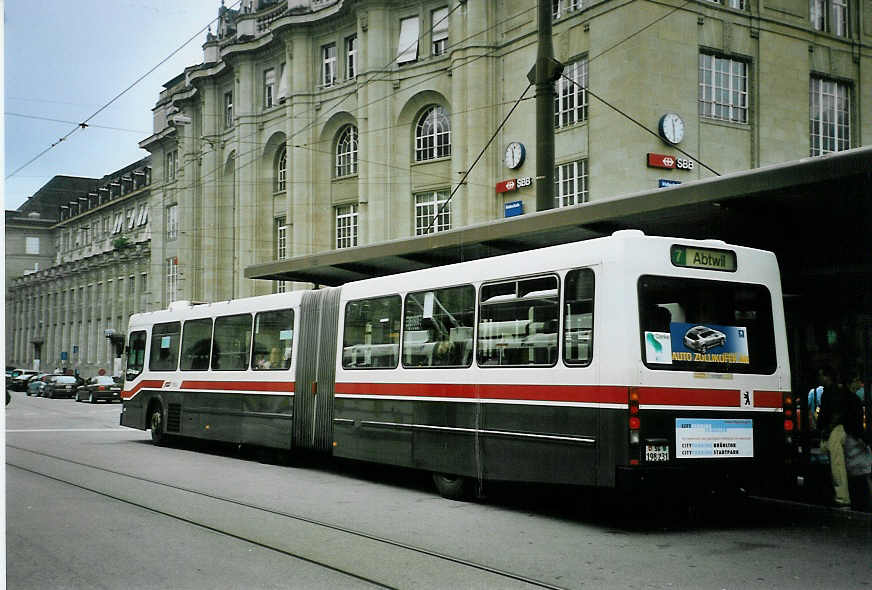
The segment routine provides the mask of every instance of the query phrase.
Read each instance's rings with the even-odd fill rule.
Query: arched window
[[[286,188],[287,157],[286,146],[282,146],[282,147],[276,158],[275,171],[275,192],[285,192]]]
[[[430,105],[423,113],[417,122],[415,134],[416,146],[416,161],[423,161],[451,156],[450,123],[446,109],[438,105]]]
[[[357,174],[358,170],[358,133],[357,128],[353,125],[347,125],[340,130],[336,146],[336,161],[335,176],[339,177]]]

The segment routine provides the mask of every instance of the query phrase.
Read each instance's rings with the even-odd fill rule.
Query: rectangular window
[[[136,211],[133,207],[126,210],[126,227],[128,230],[134,228],[136,220],[136,214],[135,216]]]
[[[147,336],[145,331],[138,331],[130,333],[128,344],[126,375],[126,380],[132,380],[142,373],[144,366],[145,355]]]
[[[178,236],[178,204],[174,204],[166,207],[166,240],[171,241],[176,240]]]
[[[264,71],[263,78],[263,104],[265,109],[271,108],[275,103],[275,85],[276,81],[274,68],[269,68]]]
[[[743,123],[748,123],[748,102],[747,63],[740,61],[701,53],[699,61],[699,115],[705,118]]]
[[[850,89],[849,85],[839,82],[816,77],[811,77],[810,82],[810,155],[815,156],[849,149],[851,144],[851,124]]]
[[[396,368],[398,360],[401,310],[401,299],[399,295],[393,295],[378,298],[348,302],[345,309],[343,337],[343,354],[342,363],[344,368]]]
[[[248,366],[252,327],[252,316],[248,313],[239,315],[220,317],[215,320],[211,365],[212,370],[246,370]]]
[[[347,205],[336,207],[336,248],[339,249],[358,246],[358,207],[356,203]]]
[[[148,220],[148,205],[144,204],[140,205],[138,210],[136,223],[138,227],[146,224]]]
[[[135,293],[136,282],[135,279],[135,275],[130,275],[128,278],[128,294],[132,299],[132,297]]]
[[[583,0],[552,0],[552,15],[554,20],[558,19],[578,10],[580,10],[583,6]]]
[[[345,62],[346,70],[346,79],[352,79],[356,77],[357,73],[357,62],[358,42],[357,35],[353,35],[345,39],[346,63]]]
[[[166,259],[165,263],[166,275],[166,303],[168,304],[176,300],[178,295],[178,264],[177,257],[171,257]]]
[[[564,68],[563,74],[555,83],[555,128],[567,127],[587,120],[587,109],[588,105],[586,88],[588,84],[588,70],[587,57],[568,64]]]
[[[647,275],[641,277],[638,282],[641,359],[650,369],[701,372],[772,374],[776,368],[775,345],[770,291],[761,285]]]
[[[233,125],[233,95],[232,91],[224,93],[224,128],[227,129],[231,128]]]
[[[831,4],[832,24],[831,30],[830,32],[835,35],[846,37],[849,35],[848,16],[848,0],[830,0]]]
[[[467,367],[472,364],[473,339],[475,316],[475,288],[469,285],[407,294],[405,300],[405,307],[403,341],[403,366],[408,367],[460,366]]]
[[[558,208],[588,202],[589,198],[588,173],[587,160],[579,160],[557,166],[555,173],[555,193]]]
[[[174,371],[177,369],[179,348],[181,332],[181,326],[179,322],[171,322],[169,323],[155,324],[152,329],[151,351],[150,354],[149,367],[151,371]]]
[[[589,269],[576,269],[567,273],[565,281],[564,310],[564,362],[569,365],[578,365],[585,366],[591,363],[593,347],[594,278],[594,272]]]
[[[449,194],[447,190],[415,194],[415,235],[444,231],[451,229],[451,208],[448,199]],[[433,221],[438,212],[438,218]]]
[[[166,156],[166,160],[165,179],[168,181],[175,179],[178,163],[178,149],[167,152]]]
[[[448,7],[443,7],[431,12],[432,42],[432,56],[439,56],[445,54],[447,49],[448,31],[449,22],[448,15]]]
[[[212,318],[190,320],[185,322],[182,340],[182,350],[180,362],[180,369],[184,371],[192,370],[197,371],[208,370],[212,345]]]
[[[287,292],[287,281],[281,280],[275,282],[275,292],[278,293],[283,293]]]
[[[293,346],[294,322],[294,311],[289,309],[257,313],[255,317],[254,326],[254,341],[252,355],[252,370],[281,370],[288,369],[291,365]]]
[[[398,65],[417,61],[418,55],[419,21],[418,16],[401,20],[400,33],[396,61]]]
[[[26,237],[25,242],[26,240],[25,250],[26,254],[33,254],[38,255],[40,252],[40,237]]]
[[[275,237],[275,260],[284,260],[288,258],[287,237],[288,228],[285,215],[274,219]]]
[[[121,233],[124,228],[124,214],[118,211],[115,215],[113,228],[112,233],[113,234]]]
[[[483,366],[551,366],[556,364],[559,309],[559,278],[550,275],[482,285],[479,308],[478,363]]]
[[[849,13],[848,0],[810,0],[810,22],[813,29],[839,36],[845,37],[849,36]]]
[[[321,47],[322,59],[322,70],[321,83],[323,87],[332,87],[336,82],[336,66],[337,56],[335,42]]]

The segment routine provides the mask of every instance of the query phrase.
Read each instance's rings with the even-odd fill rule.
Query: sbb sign
[[[532,177],[521,177],[516,179],[511,179],[500,182],[496,184],[496,193],[503,193],[512,191],[532,185]]]
[[[678,158],[668,155],[652,153],[647,153],[647,166],[652,167],[670,169],[694,170],[694,161],[689,159],[682,158]]]

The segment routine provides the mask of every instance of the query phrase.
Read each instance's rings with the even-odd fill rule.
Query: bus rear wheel
[[[432,478],[439,494],[445,498],[455,500],[466,500],[470,495],[470,487],[468,478],[457,475],[437,473],[433,473]]]
[[[168,437],[164,430],[162,408],[160,404],[155,404],[152,408],[149,417],[149,424],[151,432],[151,436],[152,440],[155,445],[162,445],[166,444]]]

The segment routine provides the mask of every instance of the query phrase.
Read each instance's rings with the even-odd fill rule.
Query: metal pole
[[[554,182],[554,162],[555,158],[554,137],[554,82],[562,72],[562,65],[554,59],[552,36],[552,7],[550,1],[538,0],[538,46],[536,63],[527,78],[536,85],[536,200],[537,212],[555,207]]]

